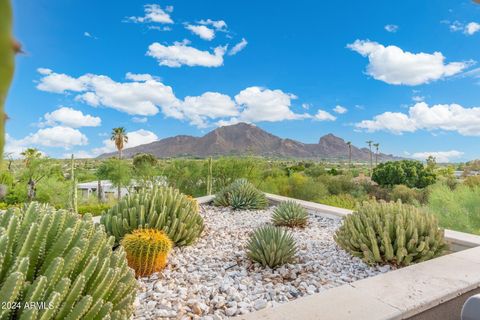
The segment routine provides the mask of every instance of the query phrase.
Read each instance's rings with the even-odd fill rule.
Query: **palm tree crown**
[[[111,138],[109,139],[114,142],[117,149],[119,153],[119,158],[123,157],[122,156],[122,151],[124,147],[125,144],[128,143],[128,137],[126,133],[126,131],[124,127],[118,127],[112,129]]]

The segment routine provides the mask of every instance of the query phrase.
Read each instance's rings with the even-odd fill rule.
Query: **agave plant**
[[[113,251],[114,237],[108,237],[102,226],[93,223],[91,216],[87,215],[80,219],[78,215],[65,210],[56,210],[50,207],[36,203],[32,203],[22,209],[9,209],[0,216],[0,301],[6,305],[13,304],[19,308],[1,308],[0,319],[129,319],[133,312],[133,303],[136,296],[136,283],[133,271],[128,266],[123,247]],[[44,308],[24,308],[26,304],[44,305]]]
[[[100,221],[105,226],[108,233],[114,236],[118,244],[126,233],[131,233],[134,229],[145,228],[151,228],[164,231],[171,240],[178,246],[188,245],[194,242],[199,236],[203,230],[204,226],[204,220],[198,212],[198,205],[194,198],[189,198],[178,190],[170,187],[160,187],[156,186],[151,189],[146,189],[132,193],[120,200],[117,204],[102,215]]]
[[[216,194],[213,203],[214,205],[226,207],[230,206],[234,209],[262,209],[268,207],[268,201],[264,193],[256,188],[256,187],[245,179],[238,179],[229,185]]]
[[[286,230],[282,228],[273,226],[264,226],[254,231],[249,240],[247,246],[247,256],[254,261],[258,262],[263,266],[268,266],[272,268],[283,264],[292,262],[296,252],[296,243],[292,235]]]
[[[273,224],[277,226],[298,227],[305,227],[308,221],[308,214],[306,210],[301,205],[294,201],[290,200],[289,201],[285,201],[279,204],[275,209],[272,216],[272,220]]]
[[[403,266],[427,260],[441,255],[447,246],[444,239],[444,232],[438,225],[436,218],[431,214],[423,211],[415,206],[403,204],[399,202],[366,202],[359,206],[357,211],[345,218],[343,224],[337,231],[334,237],[335,241],[344,249],[353,255],[361,258],[369,264],[386,263]]]

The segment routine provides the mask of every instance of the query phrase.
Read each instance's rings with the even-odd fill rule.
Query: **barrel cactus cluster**
[[[296,253],[296,243],[292,235],[286,230],[280,227],[270,226],[266,226],[256,229],[252,234],[247,245],[247,255],[250,259],[259,263],[263,266],[267,266],[271,268],[274,268],[283,264],[292,262]]]
[[[439,226],[434,216],[415,207],[397,202],[365,202],[352,214],[345,217],[343,224],[337,231],[334,238],[338,245],[354,256],[362,258],[368,264],[391,264],[399,266],[403,266],[424,261],[441,255],[447,247],[444,237],[444,232]]]
[[[306,227],[308,220],[308,214],[305,208],[304,209],[301,205],[294,201],[290,200],[291,201],[285,201],[281,203],[275,208],[272,216],[272,220],[273,224],[277,226],[296,227]]]
[[[96,225],[88,215],[81,218],[76,214],[63,210],[56,210],[50,207],[36,203],[32,203],[22,209],[10,209],[0,215],[0,299],[7,307],[0,309],[0,319],[129,319],[133,313],[133,304],[136,294],[136,283],[133,271],[128,266],[123,248],[112,249],[114,238],[108,237],[102,226]]]
[[[256,188],[253,184],[244,179],[238,179],[224,188],[218,193],[215,195],[214,204],[216,206],[231,207],[235,210],[246,210],[263,209],[268,206],[268,201],[264,193]]]
[[[204,228],[204,223],[203,219],[199,213],[199,209],[196,200],[185,195],[178,190],[171,187],[156,186],[151,189],[145,189],[130,194],[121,199],[118,203],[102,215],[100,220],[109,234],[113,235],[118,244],[126,234],[131,233],[135,230],[141,228],[150,228],[162,231],[178,246],[190,245],[199,237]]]
[[[164,232],[154,229],[138,229],[129,234],[125,235],[121,242],[126,252],[129,266],[135,270],[137,276],[141,277],[151,275],[152,273],[161,271],[166,266],[168,255],[172,248],[173,244],[172,242]]]

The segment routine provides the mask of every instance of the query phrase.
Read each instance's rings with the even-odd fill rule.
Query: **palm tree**
[[[370,173],[372,173],[373,160],[372,153],[372,147],[373,141],[370,140],[366,141],[366,142],[369,147],[370,153]]]
[[[378,162],[379,150],[379,145],[381,144],[377,143],[375,143],[372,145],[376,148],[375,159],[375,164],[377,167]]]
[[[352,162],[352,142],[350,141],[349,140],[346,144],[348,145],[349,151],[349,165],[351,168]]]
[[[28,167],[32,161],[33,160],[38,159],[42,157],[42,154],[38,149],[34,148],[28,148],[21,152],[21,156],[25,157],[24,158],[24,162],[26,167]]]
[[[122,151],[124,147],[124,144],[128,143],[128,137],[126,133],[126,131],[124,127],[118,127],[112,129],[111,138],[112,142],[113,140],[114,142],[119,154],[118,159],[121,160],[122,156]],[[122,186],[118,185],[117,190],[118,199],[120,200],[121,192],[121,187]]]
[[[111,137],[111,141],[115,141],[114,142],[119,154],[119,159],[123,158],[122,157],[122,151],[124,147],[124,144],[128,143],[128,137],[126,133],[126,131],[124,127],[118,127],[112,129]]]

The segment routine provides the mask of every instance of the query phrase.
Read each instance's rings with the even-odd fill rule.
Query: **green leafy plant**
[[[125,234],[130,233],[134,230],[140,228],[151,228],[164,231],[173,242],[178,246],[188,245],[194,242],[200,235],[204,227],[204,220],[198,212],[198,205],[195,199],[190,198],[176,189],[169,187],[160,187],[156,186],[151,189],[144,189],[130,194],[121,199],[118,203],[102,215],[101,222],[106,228],[107,232],[115,237],[117,242],[121,240]]]
[[[357,200],[352,196],[348,194],[341,194],[339,195],[331,195],[319,200],[319,203],[331,206],[354,210],[357,204]]]
[[[286,201],[281,203],[275,208],[272,216],[272,220],[273,224],[277,226],[298,227],[305,227],[308,221],[308,214],[306,210],[301,205],[294,201]]]
[[[470,187],[466,185],[459,185],[453,190],[449,188],[447,184],[435,184],[430,190],[427,207],[431,213],[437,217],[441,226],[447,228],[459,231],[471,233],[480,234],[480,186]]]
[[[379,164],[373,171],[372,180],[382,186],[392,186],[402,184],[412,188],[423,188],[436,182],[436,176],[431,167],[425,166],[419,161],[411,160],[402,160],[400,161],[390,161]]]
[[[258,262],[263,266],[268,266],[272,268],[283,264],[292,262],[296,252],[296,243],[292,235],[286,230],[282,228],[273,226],[265,226],[254,231],[249,240],[247,246],[247,256],[254,261]]]
[[[128,267],[123,248],[112,251],[114,237],[108,237],[101,226],[94,224],[90,215],[80,219],[78,215],[65,210],[57,210],[34,202],[22,209],[9,209],[0,216],[0,300],[4,303],[17,303],[22,306],[26,303],[44,303],[47,308],[21,308],[15,309],[1,308],[0,319],[127,319],[133,314],[133,303],[136,296],[136,283],[133,271]]]
[[[125,235],[121,242],[122,245],[125,249],[129,266],[135,270],[137,276],[148,276],[165,268],[167,261],[167,257],[172,248],[173,243],[164,232],[154,229],[138,229],[129,234]]]
[[[223,189],[218,193],[217,193],[213,202],[217,206],[223,206],[225,207],[230,206],[234,209],[262,209],[268,207],[268,201],[264,193],[256,188],[256,187],[245,179],[238,179]]]
[[[441,255],[446,247],[443,230],[439,228],[436,217],[413,206],[404,204],[400,202],[363,202],[354,213],[345,217],[343,224],[337,231],[334,238],[338,245],[354,256],[359,257],[369,264],[386,263],[402,266],[424,261]]]

